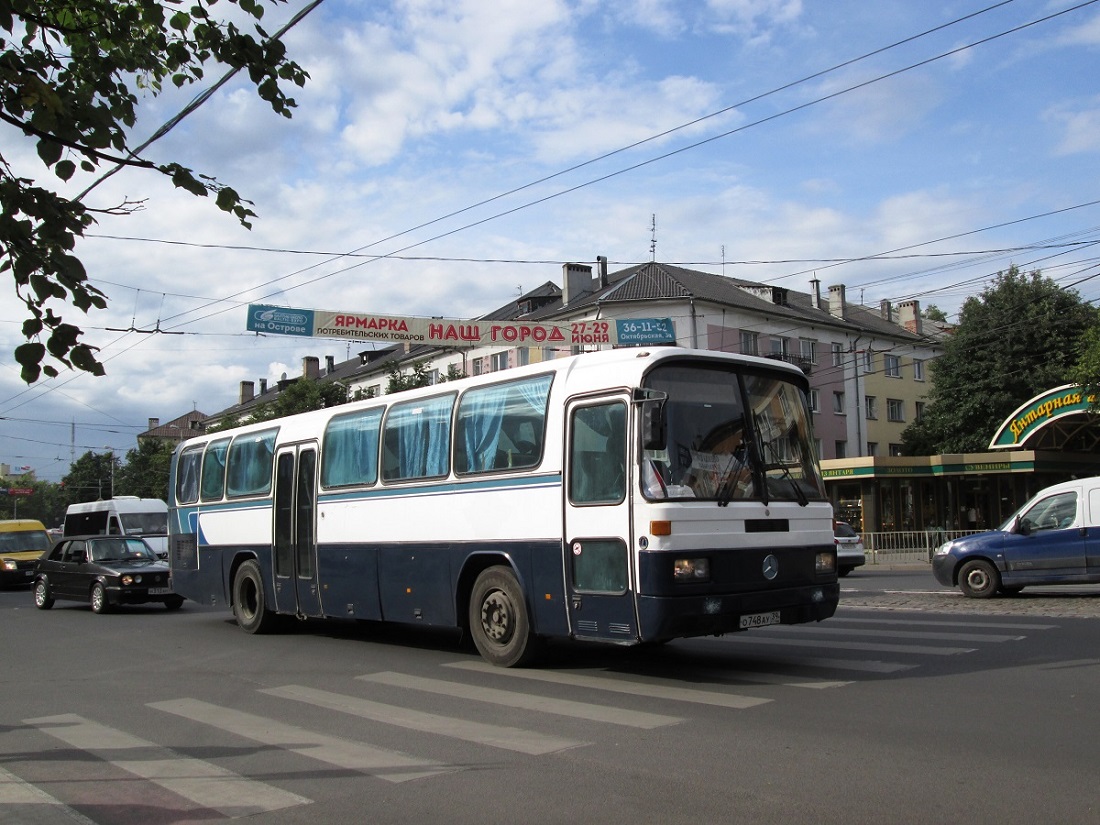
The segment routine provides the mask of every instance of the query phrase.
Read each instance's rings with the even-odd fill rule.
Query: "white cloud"
[[[1059,155],[1073,155],[1085,153],[1094,153],[1100,151],[1100,98],[1096,98],[1078,108],[1071,108],[1071,104],[1064,104],[1047,111],[1044,116],[1045,121],[1053,123],[1060,129],[1061,135],[1055,150]]]

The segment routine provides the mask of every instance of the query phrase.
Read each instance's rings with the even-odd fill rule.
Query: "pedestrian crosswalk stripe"
[[[61,816],[68,825],[96,825],[93,821],[58,800],[35,786],[22,780],[4,769],[0,767],[0,805],[11,806],[49,806],[50,811],[56,811],[56,821],[62,821]],[[29,818],[29,822],[44,823],[48,820],[45,815],[36,814]]]
[[[355,677],[360,680],[482,702],[611,724],[647,729],[682,723],[682,718],[596,704],[521,693],[391,672],[381,672]]]
[[[158,785],[201,806],[232,817],[245,816],[311,803],[309,799],[254,780],[247,779],[206,761],[187,757],[143,739],[73,714],[23,720],[27,724],[34,725],[47,734],[76,748],[93,754],[122,770]]]
[[[265,694],[293,700],[401,727],[533,755],[557,752],[588,744],[587,743],[515,728],[449,717],[297,685],[289,685],[259,691]]]
[[[277,747],[345,769],[363,772],[393,783],[398,783],[456,770],[456,768],[430,760],[419,759],[399,752],[313,732],[272,719],[219,706],[195,699],[186,698],[150,703],[149,707],[212,726],[241,737]]]
[[[835,616],[828,619],[828,625],[839,624],[858,624],[893,625],[900,624],[908,627],[943,626],[963,627],[968,629],[983,628],[1006,630],[1025,630],[1042,631],[1056,629],[1059,625],[1006,622],[980,622],[966,621],[911,619],[875,619]]]
[[[998,643],[1023,640],[1026,636],[983,633],[979,634],[924,630],[887,630],[850,628],[824,625],[807,628],[801,632],[807,636],[842,635],[852,637],[870,637],[901,640],[909,639],[916,640],[965,642],[966,643]],[[763,635],[780,635],[769,628],[762,628]],[[792,629],[784,632],[800,635],[800,631]]]
[[[738,634],[736,638],[732,637],[724,640],[731,645],[765,645],[771,647],[813,647],[817,649],[827,648],[834,649],[903,654],[945,656],[974,652],[975,648],[926,646],[918,645],[894,645],[859,642],[827,641],[823,639],[816,639],[805,636],[798,638],[780,638],[770,637],[764,634]]]
[[[771,699],[686,687],[683,683],[670,680],[665,684],[632,681],[604,676],[595,676],[565,672],[529,669],[505,669],[497,668],[486,662],[474,661],[447,663],[446,667],[510,677],[653,698],[717,706],[736,709],[745,709],[772,701]]]

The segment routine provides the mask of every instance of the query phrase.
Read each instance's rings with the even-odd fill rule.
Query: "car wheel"
[[[181,608],[185,599],[180,596],[173,596],[165,599],[164,603],[166,608],[171,611],[177,610]]]
[[[38,579],[34,585],[33,593],[35,605],[38,609],[47,610],[51,608],[54,604],[54,600],[50,594],[48,583],[45,579]]]
[[[102,614],[110,612],[111,606],[105,589],[102,583],[96,581],[91,590],[90,601],[93,612],[98,614]]]
[[[1001,585],[999,573],[990,562],[980,559],[976,559],[965,563],[959,571],[959,586],[964,595],[971,598],[989,598],[995,595]]]
[[[472,590],[469,609],[469,627],[474,643],[483,657],[494,665],[511,667],[529,663],[537,653],[537,640],[531,632],[528,614],[522,590],[511,570],[503,566],[496,566],[487,569],[479,575]]]
[[[256,560],[248,560],[241,564],[233,580],[233,609],[236,620],[241,629],[250,634],[262,634],[271,632],[275,626],[279,616],[267,609],[261,570]]]

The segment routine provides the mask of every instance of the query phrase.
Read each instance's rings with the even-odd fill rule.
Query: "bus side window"
[[[460,401],[456,418],[455,469],[457,474],[535,467],[541,461],[543,434],[547,404],[552,376],[530,378],[467,391]]]
[[[626,406],[620,402],[595,406],[578,408],[573,413],[571,454],[570,497],[574,502],[583,504],[602,503],[614,503],[624,500],[626,490]]]
[[[202,454],[202,450],[188,450],[181,454],[177,468],[176,487],[176,502],[182,504],[193,503],[198,500],[199,490],[199,470]]]
[[[203,500],[219,500],[223,497],[225,482],[226,455],[230,441],[229,438],[211,442],[207,445],[202,465],[201,492]]]
[[[369,410],[335,417],[329,422],[324,435],[321,474],[322,486],[327,487],[374,484],[377,480],[378,466],[379,431],[382,414],[381,407]]]

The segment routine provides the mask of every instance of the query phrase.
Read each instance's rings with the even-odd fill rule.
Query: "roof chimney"
[[[259,379],[259,386],[260,396],[266,393],[268,388],[267,381],[266,377]]]
[[[326,373],[331,374],[335,369],[334,356],[330,355],[325,356],[326,364]]]
[[[880,312],[882,319],[889,322],[893,322],[891,302],[887,299],[883,299],[880,303]]]
[[[811,304],[814,309],[821,309],[821,298],[820,281],[815,277],[810,281],[811,289]]]
[[[156,429],[159,425],[159,418],[154,417],[150,417],[148,420],[148,430]]]
[[[911,300],[900,303],[898,309],[898,323],[902,325],[908,331],[918,335],[923,335],[922,322],[919,301],[915,300]]]
[[[607,288],[609,285],[607,265],[608,261],[606,256],[597,256],[599,279],[599,285],[601,289]]]
[[[253,400],[254,396],[254,383],[251,381],[241,381],[240,384],[239,403],[244,404]]]
[[[563,280],[562,301],[564,307],[590,291],[592,280],[592,267],[587,265],[575,263],[568,263],[563,265]]]
[[[846,319],[847,315],[847,310],[845,296],[845,289],[844,285],[834,285],[829,287],[829,313],[835,317],[842,319]]]
[[[307,356],[303,358],[303,377],[313,380],[317,379],[319,375],[319,359],[315,356]]]

